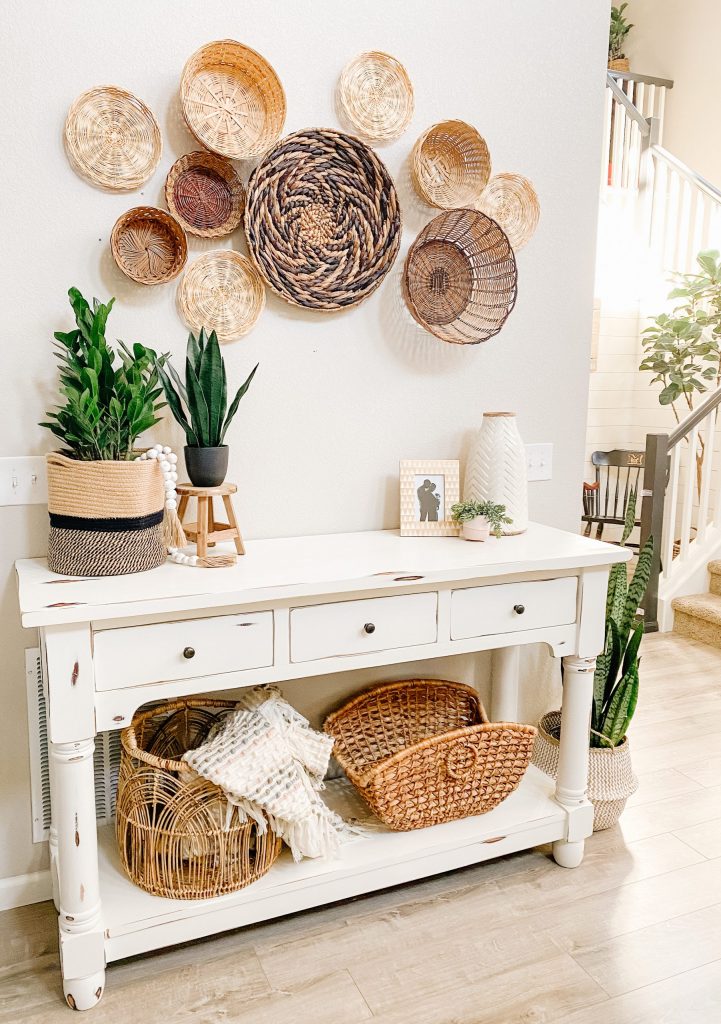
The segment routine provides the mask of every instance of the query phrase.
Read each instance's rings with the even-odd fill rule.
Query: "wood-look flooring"
[[[646,637],[642,668],[642,696],[631,734],[633,761],[641,783],[618,828],[592,836],[583,864],[575,871],[557,868],[545,847],[385,892],[110,966],[103,1001],[86,1018],[94,1024],[350,1024],[367,1021],[383,1024],[711,1024],[721,1021],[721,651],[668,634]],[[0,914],[0,1023],[53,1024],[71,1019],[61,997],[53,906],[42,904]]]

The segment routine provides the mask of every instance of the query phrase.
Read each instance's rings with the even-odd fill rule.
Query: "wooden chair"
[[[640,493],[645,457],[645,451],[617,450],[607,452],[595,451],[590,458],[595,470],[595,482],[583,484],[583,512],[582,519],[586,524],[584,534],[589,537],[594,523],[596,524],[596,538],[601,540],[605,524],[623,526],[629,497],[632,491],[637,491],[636,525],[640,525]]]

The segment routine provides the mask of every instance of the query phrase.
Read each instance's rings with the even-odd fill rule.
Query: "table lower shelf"
[[[305,860],[296,865],[287,849],[265,877],[239,892],[209,900],[185,901],[152,896],[131,883],[124,873],[119,860],[112,825],[99,828],[99,853],[102,909],[108,962],[396,885],[566,837],[566,811],[553,800],[554,782],[531,765],[517,791],[489,814],[411,832],[390,832],[376,822],[367,836],[344,845],[338,858],[331,861]],[[330,783],[326,801],[344,814],[360,817],[368,812],[347,783]]]

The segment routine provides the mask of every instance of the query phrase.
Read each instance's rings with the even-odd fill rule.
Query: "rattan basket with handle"
[[[325,720],[324,728],[335,740],[334,754],[345,773],[374,813],[391,829],[405,831],[484,813],[496,806],[518,787],[528,766],[536,730],[523,724],[489,722],[476,691],[465,684],[436,680],[417,679],[380,685],[352,699]]]
[[[175,899],[205,899],[242,889],[266,873],[280,854],[281,842],[269,826],[263,834],[254,820],[243,821],[218,787],[197,775],[182,758],[185,752],[200,745],[220,717],[234,709],[234,702],[205,698],[179,699],[137,714],[129,727],[121,733],[122,748],[116,808],[116,835],[121,862],[130,879],[149,893]]]
[[[416,142],[411,155],[411,178],[415,188],[422,199],[430,205],[443,209],[451,209],[471,205],[478,199],[489,180],[491,172],[491,159],[486,141],[474,127],[460,120],[448,120],[433,125],[422,134]]]

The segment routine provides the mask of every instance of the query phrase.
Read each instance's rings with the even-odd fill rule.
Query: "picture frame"
[[[459,525],[451,519],[451,506],[459,501],[459,460],[401,460],[399,477],[400,489],[400,536],[458,536]]]

